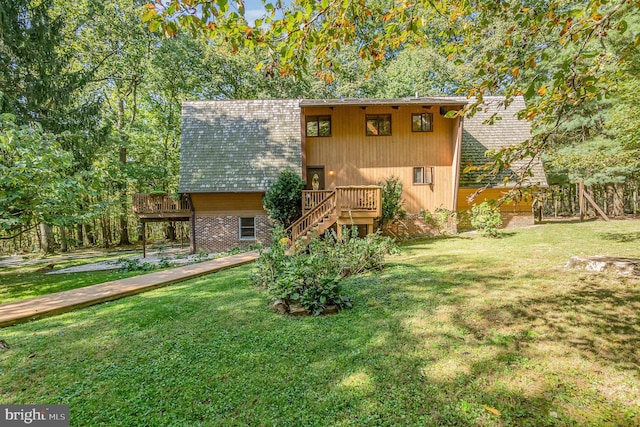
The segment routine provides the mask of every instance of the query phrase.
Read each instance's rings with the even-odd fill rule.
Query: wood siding
[[[497,200],[505,194],[507,190],[503,188],[489,188],[480,193],[471,203],[467,198],[476,192],[478,188],[460,188],[458,194],[457,211],[465,211],[470,209],[475,204],[479,204],[486,200],[490,199]],[[501,212],[508,213],[532,213],[532,198],[527,198],[518,202],[504,203],[500,208]]]
[[[455,197],[456,155],[456,143],[459,119],[446,119],[440,113],[440,108],[436,105],[427,108],[420,106],[370,106],[363,108],[358,106],[304,107],[303,116],[331,115],[332,136],[328,137],[305,137],[305,159],[307,165],[324,165],[326,188],[354,185],[371,185],[392,176],[398,176],[403,182],[405,208],[411,213],[416,213],[423,209],[433,210],[438,207],[453,208]],[[391,114],[391,136],[367,136],[365,127],[366,115]],[[433,114],[433,132],[411,132],[411,114],[424,112]],[[421,166],[434,166],[433,185],[413,185],[413,168]]]
[[[191,193],[191,199],[197,216],[225,216],[227,215],[249,217],[254,216],[267,215],[263,208],[262,201],[264,193],[260,192],[250,193]]]

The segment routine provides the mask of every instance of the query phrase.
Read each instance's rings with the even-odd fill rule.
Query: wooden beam
[[[594,208],[600,215],[605,221],[609,221],[608,217],[602,209],[598,206],[587,192],[584,192],[584,196],[585,198]]]

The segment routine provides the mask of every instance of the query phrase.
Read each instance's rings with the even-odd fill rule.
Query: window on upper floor
[[[366,115],[366,136],[386,136],[391,135],[391,115]]]
[[[307,116],[306,119],[306,137],[327,137],[331,136],[331,116]]]
[[[255,240],[256,236],[255,221],[255,217],[241,217],[239,224],[239,240]]]
[[[433,132],[433,113],[419,113],[417,114],[412,114],[412,132]]]
[[[413,185],[426,184],[433,184],[433,166],[422,166],[420,167],[413,167]]]

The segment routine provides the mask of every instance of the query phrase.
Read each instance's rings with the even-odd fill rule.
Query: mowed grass
[[[92,257],[70,260],[59,260],[52,258],[47,262],[41,264],[5,267],[0,268],[0,304],[8,303],[25,299],[78,288],[147,273],[149,271],[139,271],[121,272],[117,270],[112,270],[76,273],[46,274],[50,270],[45,267],[53,262],[56,270],[81,265],[126,257],[128,255],[97,255]]]
[[[0,404],[35,403],[70,404],[72,425],[153,426],[157,425],[374,426],[485,425],[496,426],[595,425],[640,426],[640,279],[599,273],[566,270],[562,267],[572,255],[602,255],[640,257],[640,220],[605,223],[549,224],[510,232],[503,239],[488,239],[473,235],[441,240],[421,240],[403,246],[401,255],[389,258],[389,269],[345,281],[356,307],[332,316],[313,318],[289,318],[272,313],[263,292],[252,287],[248,278],[253,266],[244,266],[132,297],[47,319],[2,329],[0,335],[12,348],[0,353]]]

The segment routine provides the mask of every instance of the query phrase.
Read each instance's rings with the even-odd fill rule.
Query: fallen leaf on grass
[[[484,405],[482,405],[484,409],[485,409],[489,412],[495,415],[501,415],[501,412],[498,410],[494,408]]]

